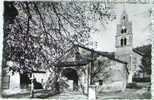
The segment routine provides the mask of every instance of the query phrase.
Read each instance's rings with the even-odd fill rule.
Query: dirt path
[[[112,99],[148,99],[152,96],[150,96],[150,92],[148,92],[144,89],[138,89],[140,90],[134,89],[128,89],[124,92],[116,92],[106,93],[102,93],[98,95],[97,96],[97,100]]]
[[[64,92],[66,93],[62,93],[60,94],[55,96],[49,97],[49,99],[58,100],[88,100],[88,97],[84,95],[77,92]]]

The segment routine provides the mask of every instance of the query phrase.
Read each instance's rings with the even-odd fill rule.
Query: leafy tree
[[[21,72],[26,71],[30,71],[43,68],[44,69],[51,69],[55,71],[55,75],[58,76],[58,69],[54,65],[59,62],[59,59],[75,44],[86,45],[86,46],[90,45],[90,31],[96,31],[97,28],[91,22],[98,21],[103,24],[113,20],[116,17],[111,13],[112,5],[107,4],[98,2],[43,2],[39,1],[35,2],[21,1],[23,2],[17,1],[13,2],[5,1],[4,4],[4,17],[5,21],[4,26],[4,45],[3,52],[4,50],[3,60],[3,64],[5,67],[8,61],[18,62],[18,68]],[[59,78],[56,77],[55,81]]]

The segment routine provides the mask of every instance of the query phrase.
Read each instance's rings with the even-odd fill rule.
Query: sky
[[[151,7],[151,5],[147,4],[124,4],[126,5],[120,4],[115,4],[113,9],[112,10],[115,14],[116,15],[116,19],[112,21],[105,25],[105,28],[102,27],[104,26],[98,23],[96,27],[97,27],[99,31],[91,34],[92,38],[92,41],[96,41],[97,43],[97,48],[94,48],[95,50],[104,51],[112,52],[116,50],[115,47],[115,41],[116,29],[117,25],[120,21],[120,17],[124,9],[125,9],[128,15],[129,21],[133,22],[132,23],[133,41],[133,47],[136,47],[144,45],[150,44],[151,34],[151,29],[149,24],[151,23],[151,20],[149,12],[148,12]]]

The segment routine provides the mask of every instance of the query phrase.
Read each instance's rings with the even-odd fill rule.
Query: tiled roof
[[[133,51],[138,54],[142,56],[144,55],[141,51],[136,48],[133,48]]]
[[[115,61],[126,64],[128,63],[115,58],[113,54],[114,53],[104,52],[96,51],[96,50],[88,48],[84,46],[79,45],[75,45],[79,47],[80,47],[89,51],[91,51],[100,55],[108,58]]]

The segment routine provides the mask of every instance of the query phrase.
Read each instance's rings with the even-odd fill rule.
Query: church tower
[[[125,10],[124,10],[120,18],[120,24],[117,25],[116,41],[116,51],[119,52],[117,51],[122,52],[127,51],[131,49],[132,49],[133,40],[132,37],[133,39],[132,30],[132,23],[129,21],[128,16]]]
[[[120,19],[120,23],[118,24],[117,25],[117,29],[115,41],[116,41],[115,45],[116,49],[115,57],[118,59],[129,63],[130,61],[130,56],[132,53],[133,45],[133,41],[132,26],[132,22],[129,21],[128,16],[128,15],[125,10],[124,10],[121,15]]]
[[[133,69],[132,61],[133,55],[133,41],[132,26],[132,22],[129,21],[128,15],[125,10],[124,10],[121,15],[120,18],[120,22],[121,23],[117,24],[117,30],[115,40],[116,38],[115,43],[116,41],[115,45],[116,49],[115,56],[115,58],[128,63],[127,67],[129,72],[131,73]],[[131,82],[132,76],[131,74],[130,82]]]

